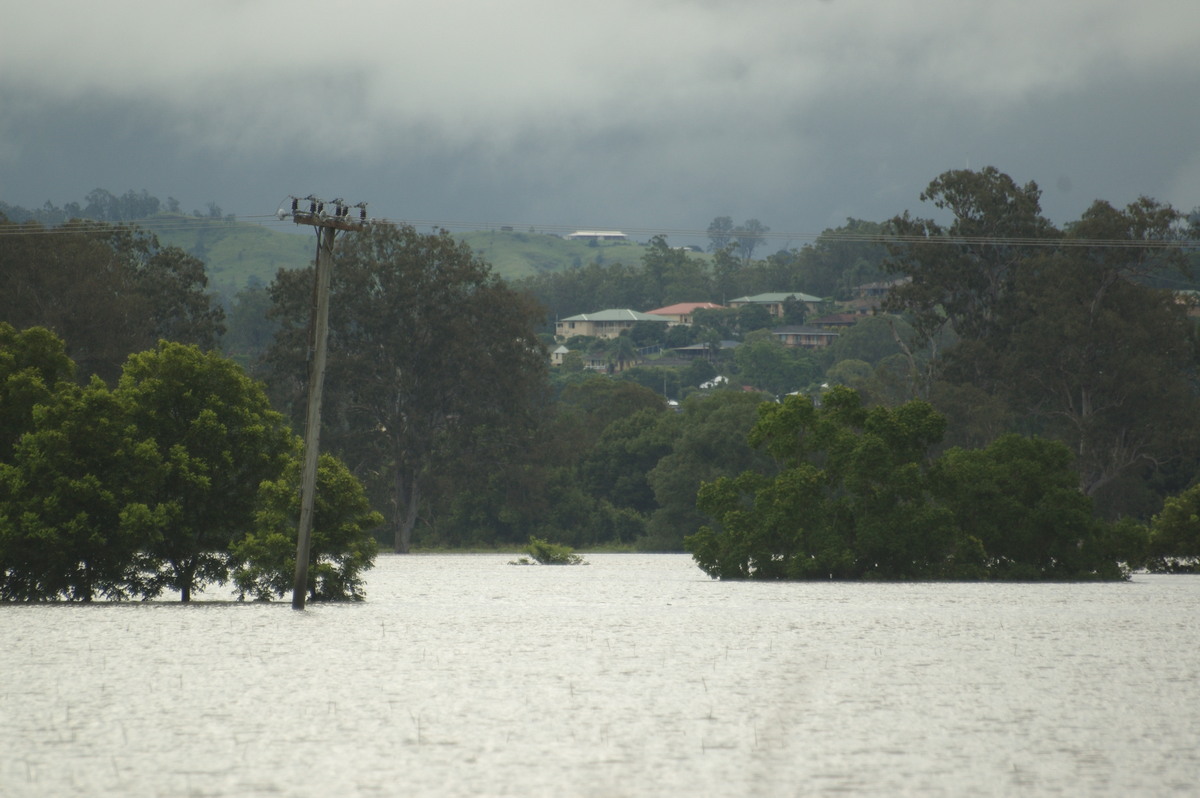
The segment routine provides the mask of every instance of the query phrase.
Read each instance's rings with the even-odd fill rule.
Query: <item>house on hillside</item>
[[[555,333],[557,337],[564,340],[577,335],[605,338],[616,338],[624,330],[632,328],[637,322],[646,321],[668,325],[669,319],[663,316],[653,315],[627,309],[608,309],[596,313],[580,314],[557,321]]]
[[[784,303],[789,299],[794,299],[805,304],[809,312],[814,312],[822,301],[821,298],[799,292],[775,292],[741,297],[729,301],[729,307],[740,307],[753,304],[765,307],[772,317],[782,318],[784,314]]]
[[[666,317],[672,325],[680,324],[689,326],[693,323],[695,310],[704,309],[723,309],[723,306],[710,302],[692,302],[688,303],[679,303],[648,311],[647,314]]]
[[[839,334],[828,329],[805,325],[792,325],[773,329],[771,332],[774,337],[786,346],[810,349],[822,349],[829,346],[838,338]]]
[[[568,240],[581,240],[598,242],[601,241],[624,241],[628,240],[627,236],[622,232],[618,231],[602,231],[580,230],[564,236]]]
[[[686,346],[673,348],[671,351],[678,357],[687,360],[693,360],[701,358],[712,360],[714,354],[709,344],[705,343],[697,343]],[[740,341],[722,340],[718,344],[718,349],[722,351],[734,349],[740,345]]]

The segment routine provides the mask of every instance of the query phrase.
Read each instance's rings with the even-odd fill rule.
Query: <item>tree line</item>
[[[129,356],[114,388],[95,375],[82,384],[72,380],[76,369],[59,337],[41,326],[20,331],[0,321],[0,407],[5,423],[0,446],[0,599],[22,601],[151,598],[176,590],[184,603],[206,585],[233,582],[241,597],[279,597],[293,584],[300,444],[281,414],[271,408],[264,390],[228,358],[192,345],[162,341],[153,349]],[[308,589],[314,601],[361,598],[363,571],[371,566],[376,544],[368,532],[382,520],[369,506],[360,483],[332,456],[321,462]]]
[[[1058,230],[1041,216],[1037,190],[990,169],[941,175],[922,196],[953,220],[945,225],[904,215],[879,224],[854,221],[807,246],[748,261],[727,247],[706,260],[655,240],[637,264],[590,265],[507,284],[450,235],[382,225],[338,239],[324,440],[384,518],[374,535],[394,548],[522,545],[532,536],[581,548],[617,546],[679,551],[687,544],[714,576],[816,576],[832,562],[857,563],[826,571],[846,578],[940,576],[985,578],[1113,574],[1117,557],[1177,568],[1195,536],[1179,525],[1196,472],[1195,327],[1164,282],[1193,280],[1194,259],[1185,248],[1163,246],[1188,234],[1183,216],[1148,199],[1121,210],[1098,202],[1079,222]],[[617,358],[648,344],[705,342],[711,355],[686,364],[658,365],[653,358],[609,376],[574,363],[549,369],[547,358],[554,318],[606,307],[652,308],[678,301],[715,301],[765,291],[800,291],[835,299],[880,278],[902,283],[879,313],[845,330],[831,348],[815,353],[783,348],[768,331],[778,321],[751,310],[701,314],[693,328],[640,328],[609,344]],[[305,381],[311,269],[279,273],[270,286],[248,286],[218,324],[244,315],[242,361],[262,381],[273,406],[298,427]],[[809,445],[805,424],[792,424],[797,440],[765,445],[761,414],[807,401],[782,397],[798,390],[813,401],[808,424],[833,428],[822,413],[839,385],[852,389],[862,407],[845,411],[839,447],[867,452],[898,444],[885,434],[865,435],[867,420],[885,410],[910,419],[914,400],[941,431],[890,455],[907,481],[828,464],[831,451]],[[1054,492],[1044,505],[1087,558],[1067,561],[1067,542],[1044,541],[1059,554],[1033,554],[958,515],[986,501],[1000,502],[1002,490],[968,496],[971,483],[955,473],[988,474],[993,486],[1025,482]],[[713,566],[738,539],[756,540],[755,563],[789,562],[788,566]],[[214,309],[199,277],[172,295],[175,306]],[[807,508],[827,526],[802,526],[793,515],[752,517],[761,500],[766,506]],[[1012,511],[1011,532],[1039,538],[1060,528]],[[113,263],[145,261],[109,244],[94,249]],[[112,350],[143,351],[145,330]],[[816,472],[801,472],[787,445],[804,454]],[[914,550],[936,565],[905,570]],[[139,291],[102,293],[116,306]],[[829,541],[828,556],[812,553],[816,537]],[[186,341],[211,349],[216,333]],[[176,321],[194,317],[179,310],[160,317]],[[64,335],[69,353],[87,350]],[[122,377],[109,364],[109,385]]]

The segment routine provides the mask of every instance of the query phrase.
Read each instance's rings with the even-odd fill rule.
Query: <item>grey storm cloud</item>
[[[75,200],[93,188],[140,189],[198,204],[212,199],[240,216],[271,212],[282,195],[314,191],[368,200],[380,215],[411,219],[700,230],[716,215],[759,218],[775,230],[816,231],[851,216],[878,220],[918,205],[917,194],[944,169],[990,165],[1043,186],[1047,211],[1065,222],[1099,197],[1120,205],[1147,194],[1186,210],[1200,203],[1200,116],[1192,102],[1200,71],[1192,39],[1200,21],[1200,5],[1177,0],[962,3],[956,0],[902,2],[758,0],[740,3],[670,0],[576,4],[535,0],[323,3],[228,0],[186,5],[112,0],[106,3],[42,2],[7,9],[0,37],[0,201],[26,205]]]

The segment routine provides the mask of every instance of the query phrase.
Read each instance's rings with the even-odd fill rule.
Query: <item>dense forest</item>
[[[712,252],[703,256],[654,237],[633,263],[606,259],[505,282],[461,240],[387,224],[338,237],[323,443],[380,518],[373,535],[396,550],[519,546],[532,537],[572,546],[692,552],[708,574],[723,578],[1114,578],[1130,565],[1183,570],[1200,552],[1200,392],[1194,294],[1200,269],[1198,220],[1145,197],[1122,209],[1098,200],[1077,220],[1058,228],[1041,214],[1038,187],[991,169],[947,171],[921,194],[933,218],[904,213],[880,223],[852,219],[802,247],[765,253],[764,225],[718,217],[709,228]],[[63,519],[37,517],[28,469],[69,418],[82,390],[136,415],[137,365],[169,341],[223,358],[251,381],[292,429],[300,429],[306,378],[312,269],[284,270],[221,301],[210,292],[202,261],[122,222],[161,204],[150,196],[97,193],[84,205],[33,213],[0,206],[0,320],[9,325],[0,362],[0,411],[13,420],[0,460],[0,568],[9,569],[31,532],[66,536]],[[237,530],[223,526],[211,580],[240,578],[252,596],[271,593],[270,566],[286,555],[286,487],[248,497]],[[679,302],[714,303],[687,324],[638,322],[613,338],[555,338],[555,320],[615,308],[647,311]],[[46,328],[70,366],[37,371],[20,351],[31,328]],[[148,536],[164,534],[143,511],[109,509],[110,525]],[[777,316],[753,302],[730,308],[730,300],[768,293],[810,295],[816,302],[787,301]],[[785,346],[779,329],[836,330],[831,346]],[[183,584],[160,555],[149,590]],[[254,485],[283,485],[286,457]],[[361,546],[342,587],[330,592],[354,595]],[[128,582],[104,595],[135,595]],[[159,506],[132,493],[126,505]],[[347,499],[361,525],[368,510]]]

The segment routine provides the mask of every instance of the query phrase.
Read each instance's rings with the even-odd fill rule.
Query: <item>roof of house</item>
[[[678,303],[646,312],[650,314],[663,315],[678,315],[691,313],[698,309],[722,309],[723,306],[710,302],[689,302],[687,303]]]
[[[833,332],[827,329],[806,325],[789,325],[775,328],[771,330],[772,334],[779,335],[802,334],[838,337],[839,333]]]
[[[580,314],[560,320],[562,322],[607,322],[630,321],[642,321],[663,322],[668,321],[664,317],[643,313],[629,309],[608,309],[593,313]]]
[[[616,238],[626,238],[626,235],[620,231],[584,230],[579,230],[567,235],[566,238],[587,237]]]
[[[803,302],[820,302],[821,298],[810,295],[800,292],[772,292],[750,296],[740,297],[734,300],[730,300],[730,304],[738,303],[747,304],[756,304],[781,303],[792,297]]]

